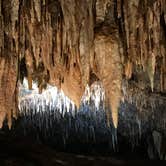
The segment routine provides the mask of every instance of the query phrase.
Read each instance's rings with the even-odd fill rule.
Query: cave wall
[[[148,96],[152,93],[165,94],[166,88],[166,0],[0,0],[0,97],[0,128],[4,120],[7,116],[9,127],[11,126],[11,117],[16,117],[17,113],[17,94],[18,84],[24,77],[28,77],[29,88],[32,89],[32,80],[37,80],[40,92],[45,88],[47,83],[54,85],[63,90],[67,96],[73,100],[78,108],[79,107],[81,98],[87,84],[91,84],[96,80],[100,80],[105,88],[106,94],[106,106],[112,108],[107,110],[108,123],[112,117],[115,127],[117,127],[118,121],[118,108],[121,99],[125,100],[124,90],[124,81],[128,82],[127,92],[134,93],[134,88],[139,89],[143,92],[149,90]],[[132,82],[132,89],[130,87]]]

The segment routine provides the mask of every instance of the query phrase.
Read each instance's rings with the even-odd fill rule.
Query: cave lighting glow
[[[48,109],[57,109],[62,113],[66,111],[68,112],[72,110],[72,112],[76,110],[76,108],[74,102],[67,97],[62,90],[58,90],[57,87],[53,86],[52,86],[48,84],[46,89],[43,89],[42,93],[40,94],[39,95],[39,90],[37,84],[38,83],[33,82],[32,89],[33,90],[29,90],[28,87],[28,82],[26,78],[24,78],[23,83],[24,84],[20,84],[19,89],[19,105],[18,103],[19,109],[20,111],[26,109],[36,109],[37,112],[41,111],[45,111]],[[81,101],[81,104],[90,104],[90,102],[93,102],[96,110],[99,110],[99,108],[101,101],[103,101],[105,97],[105,93],[101,83],[97,82],[90,87],[87,85],[86,89]]]

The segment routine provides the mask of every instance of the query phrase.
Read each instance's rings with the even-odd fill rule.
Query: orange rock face
[[[137,78],[136,84],[140,85],[143,89],[150,87],[155,92],[166,92],[166,4],[166,0],[124,0],[49,0],[0,0],[0,128],[6,116],[11,127],[11,117],[16,115],[17,103],[17,82],[24,77],[28,77],[29,88],[32,88],[32,80],[37,80],[40,91],[49,83],[63,89],[64,93],[75,102],[78,108],[87,83],[92,84],[95,79],[99,79],[102,83],[106,92],[106,105],[112,109],[107,112],[108,122],[112,118],[115,128],[118,124],[118,109],[122,93],[122,80],[125,79],[131,80]],[[142,78],[141,73],[144,73]]]

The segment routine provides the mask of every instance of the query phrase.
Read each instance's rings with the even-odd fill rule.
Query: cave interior
[[[9,166],[18,166],[75,165],[112,165],[139,164],[138,160],[166,160],[166,0],[0,0],[0,148],[0,165]]]

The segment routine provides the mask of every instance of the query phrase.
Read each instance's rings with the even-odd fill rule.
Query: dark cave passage
[[[13,125],[11,130],[8,130],[7,124],[3,127],[4,135],[9,135],[11,140],[16,141],[21,139],[22,143],[29,144],[30,139],[35,144],[48,147],[53,150],[69,154],[86,156],[111,157],[117,160],[132,160],[165,159],[166,155],[164,141],[166,137],[165,133],[166,125],[166,113],[164,112],[165,106],[155,103],[154,109],[151,113],[145,109],[141,112],[138,111],[134,104],[130,104],[126,102],[121,103],[119,110],[119,124],[117,129],[115,129],[111,121],[110,128],[107,124],[106,111],[105,112],[103,90],[100,84],[98,82],[93,88],[86,91],[79,110],[76,109],[70,100],[66,98],[63,94],[52,87],[50,87],[40,95],[38,93],[38,89],[36,86],[36,90],[28,90],[25,84],[20,90],[20,114],[17,120],[13,120]],[[35,84],[33,84],[33,88],[35,89]],[[90,95],[88,99],[88,94]]]

